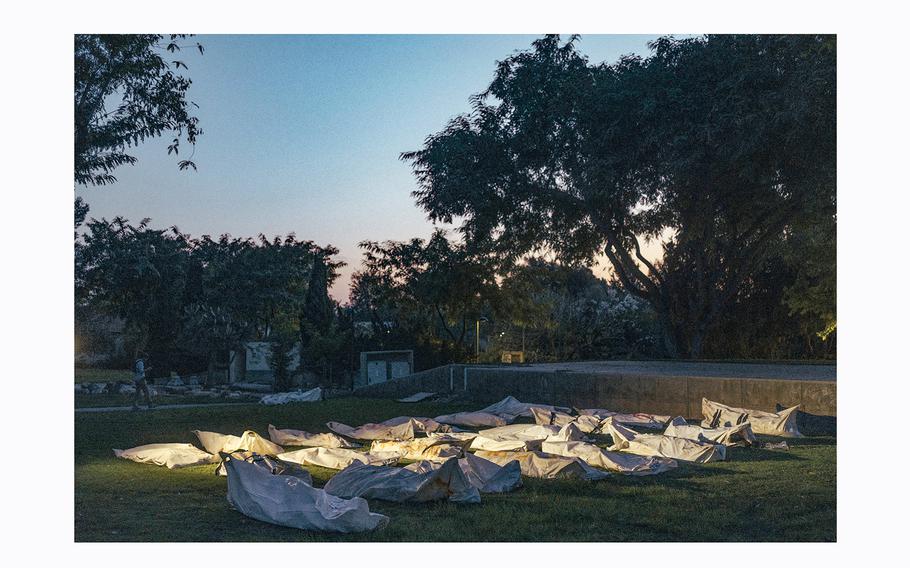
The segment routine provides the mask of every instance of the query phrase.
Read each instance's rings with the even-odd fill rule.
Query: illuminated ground
[[[226,479],[213,475],[214,466],[175,470],[114,459],[111,449],[160,442],[197,442],[190,430],[199,429],[238,434],[249,428],[266,435],[267,425],[325,432],[324,422],[334,420],[354,425],[406,414],[430,417],[453,411],[472,409],[477,405],[451,404],[409,404],[363,399],[338,399],[323,402],[275,407],[240,405],[145,412],[80,413],[75,415],[75,540],[80,541],[258,541],[363,540],[428,541],[441,540],[578,541],[832,541],[836,539],[836,439],[828,436],[791,440],[789,452],[737,448],[728,453],[730,461],[704,465],[687,465],[667,474],[643,478],[616,476],[598,483],[525,479],[523,488],[506,495],[482,495],[482,504],[459,506],[446,503],[403,505],[371,500],[371,509],[392,517],[389,526],[379,532],[347,536],[305,532],[261,523],[232,510],[226,501]],[[319,468],[310,468],[319,487],[335,472]]]

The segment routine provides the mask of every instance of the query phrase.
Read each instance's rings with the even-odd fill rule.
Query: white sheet
[[[419,392],[404,398],[396,400],[397,402],[404,403],[416,403],[435,396],[435,393],[429,392]]]
[[[397,426],[405,424],[409,422],[412,424],[415,433],[449,432],[452,428],[448,425],[440,423],[433,419],[425,417],[421,417],[399,416],[383,421],[377,424],[384,426]]]
[[[313,447],[279,454],[277,457],[282,460],[305,465],[310,465],[341,470],[356,462],[364,464],[377,465],[385,465],[397,463],[398,459],[397,454],[388,454],[366,453],[340,448],[331,448]]]
[[[797,413],[799,405],[784,410],[778,413],[732,407],[702,398],[702,411],[703,417],[702,426],[706,428],[713,428],[734,426],[746,422],[750,423],[752,431],[756,434],[790,437],[801,437],[796,422]]]
[[[278,429],[269,423],[268,430],[271,441],[282,446],[295,446],[316,447],[339,448],[353,448],[358,446],[336,434],[330,433],[311,433],[303,431],[291,429]]]
[[[518,451],[539,450],[542,441],[551,436],[557,435],[560,430],[558,426],[545,425],[513,424],[479,431],[477,436],[472,440],[470,448],[474,450],[501,451]]]
[[[243,514],[260,521],[299,529],[348,533],[368,531],[383,527],[390,521],[386,516],[370,512],[368,502],[362,498],[344,499],[330,495],[322,489],[317,489],[293,476],[273,475],[265,469],[243,461],[233,459],[226,462],[227,476],[227,499],[232,506]]]
[[[578,411],[581,415],[592,415],[602,420],[613,417],[615,423],[643,428],[658,429],[663,429],[672,417],[668,415],[657,415],[645,413],[621,413],[608,410],[595,408],[596,409],[582,409]]]
[[[537,403],[523,403],[512,396],[508,396],[500,401],[478,411],[496,415],[504,419],[507,423],[511,423],[518,417],[531,417],[531,408],[539,408],[554,411],[552,410],[568,413],[571,409],[563,407],[558,407],[550,405]]]
[[[521,486],[521,469],[518,461],[511,461],[503,466],[469,453],[465,453],[464,457],[458,460],[459,466],[471,484],[481,493],[501,493],[513,491]],[[416,472],[429,472],[442,466],[441,462],[421,461],[404,467]]]
[[[465,503],[480,503],[480,492],[470,483],[458,464],[458,459],[449,459],[438,468],[427,467],[428,471],[418,472],[403,468],[357,464],[353,464],[331,478],[325,485],[325,489],[328,493],[342,497],[360,497],[398,502],[423,502],[449,499],[454,502]]]
[[[552,455],[537,451],[477,451],[474,455],[502,466],[512,462],[518,462],[523,476],[546,479],[578,479],[588,481],[600,480],[610,476],[609,472],[593,468],[579,459]]]
[[[601,425],[602,420],[596,416],[592,415],[586,415],[572,416],[563,412],[534,407],[529,409],[534,419],[536,424],[545,425],[555,425],[561,427],[573,423],[584,433],[591,433],[599,430]]]
[[[327,427],[334,432],[343,436],[360,440],[412,440],[415,436],[415,421],[409,420],[406,422],[395,425],[390,425],[379,423],[370,423],[357,427],[352,427],[342,423],[332,421],[327,423]]]
[[[612,472],[639,476],[658,474],[678,466],[677,462],[672,459],[660,457],[634,455],[626,453],[607,451],[593,444],[579,441],[555,441],[545,440],[542,444],[542,451],[549,454],[567,457],[577,457],[589,465]]]
[[[475,432],[470,432],[461,431],[457,432],[444,432],[428,433],[427,437],[443,441],[458,442],[469,442],[479,435]]]
[[[506,420],[494,414],[483,412],[461,412],[457,413],[434,417],[436,421],[441,423],[453,425],[478,428],[481,427],[494,427],[503,426],[507,424]]]
[[[310,472],[298,464],[293,463],[266,456],[261,455],[246,451],[241,451],[230,454],[226,460],[221,462],[215,473],[220,476],[227,476],[226,462],[235,459],[245,461],[263,469],[274,475],[283,475],[296,477],[308,485],[313,485],[312,478]]]
[[[370,453],[390,453],[398,455],[402,459],[412,460],[445,461],[452,457],[462,457],[464,446],[470,442],[441,437],[428,437],[402,441],[373,441],[370,449]]]
[[[613,439],[614,444],[609,450],[614,451],[621,451],[644,456],[654,456],[701,463],[724,460],[726,451],[725,446],[708,442],[703,442],[657,434],[640,434],[614,422],[612,418],[607,418],[604,422],[604,432],[610,435]]]
[[[752,445],[757,441],[751,427],[750,423],[746,422],[735,426],[714,428],[705,428],[694,425],[689,425],[683,417],[675,417],[667,427],[664,434],[670,436],[724,445],[728,447]]]
[[[263,455],[276,456],[285,451],[282,447],[260,436],[255,431],[246,430],[241,437],[213,432],[194,430],[193,432],[207,451],[212,454],[217,455],[222,452],[227,453],[243,450],[254,452]]]
[[[278,405],[296,402],[317,402],[322,400],[322,392],[321,388],[318,387],[304,392],[296,391],[270,394],[264,396],[260,399],[260,403],[266,405]]]
[[[113,449],[115,456],[119,458],[128,459],[140,463],[150,463],[155,465],[164,466],[171,469],[216,463],[221,459],[217,456],[203,451],[190,444],[180,443],[163,443],[139,446],[125,450]]]

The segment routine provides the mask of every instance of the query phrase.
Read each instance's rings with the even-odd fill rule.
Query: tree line
[[[213,367],[222,354],[253,338],[272,341],[278,382],[288,383],[287,356],[293,343],[304,345],[306,363],[324,383],[349,382],[360,350],[414,348],[419,366],[496,358],[502,350],[522,350],[532,360],[623,358],[830,358],[836,356],[836,40],[833,36],[712,35],[682,39],[663,37],[651,43],[648,56],[625,56],[612,63],[591,63],[577,48],[578,37],[546,36],[498,63],[491,84],[469,100],[472,108],[400,158],[412,167],[418,185],[413,198],[432,221],[455,226],[454,234],[437,230],[428,238],[397,242],[363,242],[363,264],[353,277],[350,299],[342,306],[326,293],[338,273],[337,249],[290,237],[278,238],[189,237],[175,228],[160,230],[121,219],[87,221],[88,205],[76,200],[76,281],[76,327],[100,312],[122,319],[131,347],[153,351],[171,367]],[[113,169],[134,162],[126,150],[149,137],[174,134],[169,152],[179,154],[181,140],[193,146],[201,132],[187,97],[186,65],[162,55],[178,52],[188,36],[76,36],[75,181],[85,186],[114,183]],[[608,260],[611,276],[600,279],[589,269],[600,256]],[[651,259],[642,252],[645,242],[658,242],[661,255]],[[178,162],[180,169],[196,170],[188,157]],[[123,100],[112,110],[106,107],[117,95]]]
[[[271,363],[280,387],[290,387],[294,369],[289,368],[290,352],[299,344],[308,369],[327,384],[340,380],[339,373],[345,370],[343,346],[352,326],[337,314],[338,306],[328,297],[327,288],[337,277],[337,269],[344,264],[332,258],[338,250],[297,239],[295,235],[274,238],[190,237],[175,227],[163,230],[151,228],[147,219],[135,225],[120,217],[110,221],[91,219],[75,242],[75,282],[77,339],[84,342],[83,350],[109,347],[90,343],[104,341],[105,335],[92,326],[99,314],[115,318],[123,323],[124,355],[129,361],[140,352],[148,353],[160,375],[204,371],[211,376],[216,368],[231,363],[230,358],[250,340],[267,341],[271,346]]]

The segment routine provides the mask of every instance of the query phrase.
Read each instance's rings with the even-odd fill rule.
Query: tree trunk
[[[208,389],[212,387],[214,382],[214,377],[215,357],[214,352],[210,352],[208,359],[206,379],[205,384],[205,388]]]
[[[690,340],[689,351],[688,349],[687,358],[693,359],[697,359],[701,357],[706,331],[702,326],[697,326]]]
[[[668,357],[672,359],[679,358],[679,352],[676,339],[677,333],[670,315],[665,310],[658,310],[658,316],[661,326],[664,348]]]

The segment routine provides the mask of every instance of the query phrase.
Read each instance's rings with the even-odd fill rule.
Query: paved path
[[[168,404],[155,406],[151,411],[177,409],[208,407],[241,406],[252,404],[258,404],[258,402],[246,403],[205,403],[183,404]],[[81,412],[88,413],[111,412],[132,411],[132,406],[119,406],[117,407],[89,407],[75,408],[76,414]],[[148,412],[148,408],[142,407],[138,412]]]

